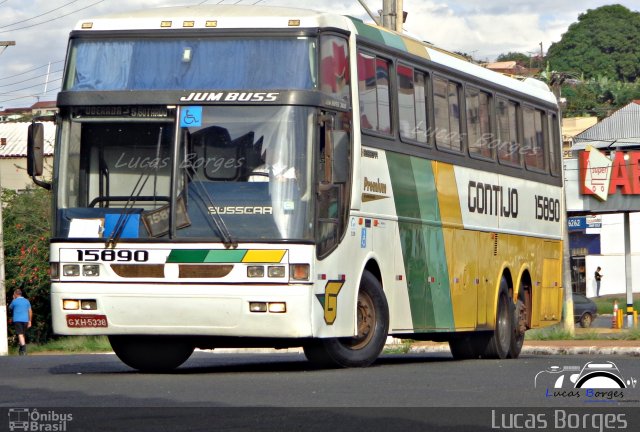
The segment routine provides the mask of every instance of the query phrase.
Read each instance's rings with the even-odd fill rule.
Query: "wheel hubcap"
[[[357,327],[358,333],[356,337],[352,338],[351,349],[360,349],[366,346],[373,337],[376,318],[375,310],[372,299],[367,294],[360,292],[358,296],[357,311]]]

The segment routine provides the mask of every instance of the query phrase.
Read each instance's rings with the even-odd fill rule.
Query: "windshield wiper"
[[[128,198],[123,209],[123,211],[118,218],[113,230],[105,244],[106,248],[111,248],[115,247],[121,236],[124,231],[124,229],[129,218],[133,214],[131,211],[148,180],[151,174],[147,174],[142,184],[140,184],[145,174],[141,174],[136,183],[132,192]]]
[[[208,202],[208,208],[213,209],[213,212],[208,213],[213,216],[212,219],[217,229],[221,236],[224,245],[227,249],[231,248],[233,249],[237,248],[238,244],[233,238],[221,215],[219,214],[212,198],[200,179],[194,179],[194,176],[190,173],[189,166],[185,170],[192,184],[198,188],[204,201],[205,197]],[[194,175],[198,176],[197,171]]]
[[[119,240],[132,213],[131,211],[141,195],[144,188],[152,173],[145,174],[143,172],[138,179],[124,206],[123,211],[118,218],[113,230],[105,244],[105,248],[114,248]],[[159,156],[163,130],[160,126],[158,135],[156,152]],[[156,183],[157,179],[158,167],[156,163],[154,187],[154,204],[155,206]]]

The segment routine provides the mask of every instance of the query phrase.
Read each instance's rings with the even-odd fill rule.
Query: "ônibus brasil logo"
[[[73,415],[69,413],[60,413],[52,410],[40,411],[38,409],[20,408],[12,408],[8,409],[9,431],[24,431],[43,432],[47,431],[56,432],[63,432],[67,431],[68,423],[73,420]]]

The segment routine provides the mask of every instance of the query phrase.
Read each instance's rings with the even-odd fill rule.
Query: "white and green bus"
[[[58,97],[57,136],[52,187],[55,208],[51,244],[51,297],[54,332],[61,335],[107,335],[115,352],[124,363],[141,370],[169,370],[181,365],[196,348],[249,347],[302,347],[309,360],[326,366],[359,367],[373,363],[390,337],[449,342],[454,358],[514,358],[519,355],[526,330],[559,322],[561,314],[561,181],[558,107],[554,96],[542,82],[516,80],[493,72],[414,39],[343,16],[308,10],[253,6],[202,6],[149,10],[84,20],[71,32],[62,89]],[[35,122],[30,131],[30,173],[40,185],[40,126]]]

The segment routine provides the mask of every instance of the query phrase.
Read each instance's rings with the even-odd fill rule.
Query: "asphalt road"
[[[633,417],[640,412],[640,386],[588,395],[584,389],[559,389],[562,393],[554,393],[553,384],[559,374],[545,372],[552,366],[582,367],[589,362],[614,363],[625,380],[636,378],[640,382],[640,365],[637,358],[626,356],[523,356],[517,360],[484,360],[454,361],[448,353],[385,354],[370,368],[325,370],[315,369],[298,353],[264,354],[224,354],[205,351],[196,353],[182,366],[171,374],[141,374],[124,365],[113,354],[12,356],[0,358],[0,405],[7,412],[8,418],[0,411],[0,431],[7,424],[2,418],[15,419],[28,415],[49,425],[47,430],[137,431],[214,430],[338,430],[467,430],[470,425],[476,430],[496,430],[490,424],[497,419],[509,419],[512,412],[521,413],[543,408],[550,415],[559,408],[595,411],[614,408]],[[74,420],[52,430],[50,423],[70,414]],[[640,425],[640,417],[632,423]]]

